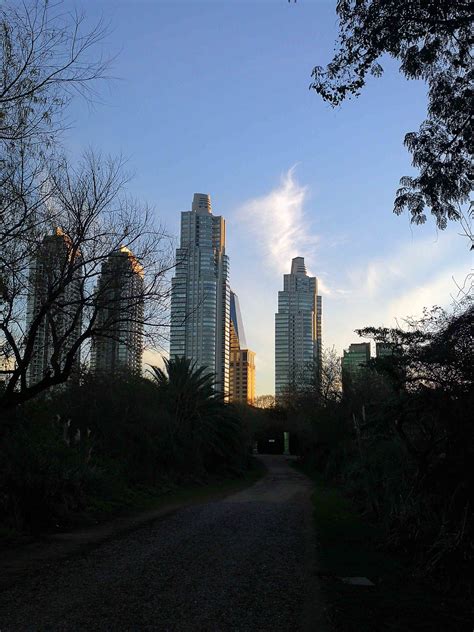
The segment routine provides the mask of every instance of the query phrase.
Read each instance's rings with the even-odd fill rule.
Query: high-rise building
[[[365,368],[371,357],[370,342],[363,343],[358,343],[350,344],[348,350],[344,350],[341,360],[343,387],[347,387],[348,381],[352,380],[359,375]]]
[[[322,301],[318,294],[317,278],[307,276],[306,268],[303,257],[292,258],[291,270],[290,274],[285,274],[283,291],[278,292],[278,312],[275,316],[275,394],[277,398],[283,396],[290,388],[303,386],[311,380],[314,374],[314,370],[319,368],[322,354]]]
[[[80,291],[82,276],[82,263],[80,254],[76,254],[72,262],[73,252],[71,239],[58,227],[52,235],[45,236],[38,250],[30,263],[26,318],[27,332],[35,328],[32,358],[27,371],[27,380],[29,385],[37,384],[47,374],[53,372],[52,359],[62,367],[66,355],[80,336],[82,321],[82,307],[80,297]],[[37,321],[39,314],[52,293],[56,293],[60,285],[65,285],[43,316]],[[78,368],[80,360],[80,351],[78,350],[75,357],[72,373]],[[70,272],[71,278],[68,283],[63,283]]]
[[[230,300],[230,401],[242,403],[254,404],[255,398],[255,353],[247,347],[238,298],[236,294],[231,291]]]
[[[227,397],[229,392],[230,318],[229,260],[225,252],[225,220],[220,216],[212,215],[210,195],[197,193],[193,197],[192,209],[181,213],[180,245],[176,252],[176,262],[175,275],[172,281],[171,310],[170,357],[185,357],[194,361],[198,367],[205,367],[215,374],[218,389]]]
[[[109,255],[102,265],[100,277],[97,286],[97,315],[95,327],[96,332],[92,339],[91,367],[93,371],[107,374],[126,373],[140,375],[142,368],[144,305],[143,294],[144,274],[143,267],[128,248],[123,247]]]
[[[393,344],[380,342],[376,342],[376,358],[384,358],[391,357],[396,354],[396,352]]]
[[[316,298],[316,331],[315,350],[315,354],[317,366],[320,372],[322,365],[322,297],[318,294]]]

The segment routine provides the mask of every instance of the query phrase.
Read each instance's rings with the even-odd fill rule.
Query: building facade
[[[314,370],[320,366],[322,351],[322,299],[318,295],[317,277],[308,277],[303,257],[292,258],[291,270],[290,274],[285,274],[283,290],[278,292],[278,311],[275,316],[275,395],[277,399],[283,396],[294,387],[300,387],[310,382],[314,374]]]
[[[343,389],[348,387],[348,386],[355,378],[361,374],[366,366],[371,357],[371,353],[370,342],[365,342],[363,343],[354,343],[349,345],[349,349],[343,351],[343,356],[341,359],[342,377]]]
[[[391,357],[396,354],[396,352],[393,344],[380,342],[376,342],[376,358],[380,359],[383,358]]]
[[[229,260],[225,252],[225,220],[220,216],[212,215],[210,195],[195,193],[193,199],[191,211],[181,212],[180,246],[176,251],[176,262],[175,275],[172,281],[171,306],[170,357],[185,357],[194,361],[198,367],[205,367],[215,374],[218,389],[228,398],[229,389],[230,335],[230,307]]]
[[[97,286],[97,315],[91,351],[91,368],[94,372],[108,374],[126,373],[140,375],[142,370],[144,310],[143,290],[144,282],[144,270],[129,248],[123,247],[112,253],[102,265],[100,277]]]
[[[80,335],[82,323],[82,306],[80,298],[82,275],[82,263],[80,254],[74,254],[70,238],[58,227],[53,234],[45,237],[31,262],[29,271],[26,322],[28,332],[35,328],[33,354],[27,370],[27,381],[30,386],[41,381],[45,375],[53,372],[52,360],[62,368],[66,356]],[[56,292],[59,285],[63,285],[64,289],[58,293],[53,303],[47,310],[43,317],[36,321],[50,294]],[[78,369],[80,361],[80,349],[75,354],[72,374]],[[71,278],[67,283],[63,282],[68,274]]]
[[[252,405],[255,403],[255,353],[247,347],[238,298],[236,294],[231,291],[230,300],[230,367],[229,398],[231,402],[246,403]]]

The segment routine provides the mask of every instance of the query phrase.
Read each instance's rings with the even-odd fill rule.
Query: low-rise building
[[[343,356],[341,360],[343,390],[347,387],[349,383],[359,376],[366,366],[371,357],[370,342],[366,342],[362,343],[354,343],[349,345],[349,349],[343,351]]]
[[[255,353],[247,347],[237,294],[231,291],[230,312],[230,367],[229,398],[231,402],[245,403],[253,405],[255,401]]]

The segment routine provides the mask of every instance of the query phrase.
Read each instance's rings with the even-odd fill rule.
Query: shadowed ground
[[[269,472],[251,487],[218,501],[187,507],[83,554],[62,562],[54,561],[33,576],[28,576],[0,594],[0,628],[2,632],[21,630],[137,630],[190,631],[194,630],[225,631],[274,631],[323,630],[323,613],[314,579],[314,558],[309,479],[292,469],[283,456],[262,456]]]

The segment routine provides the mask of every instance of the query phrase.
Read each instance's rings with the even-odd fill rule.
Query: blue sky
[[[431,220],[422,227],[410,226],[408,215],[397,217],[391,211],[399,177],[411,173],[410,156],[403,146],[403,134],[417,129],[427,110],[425,84],[406,81],[392,60],[386,60],[384,77],[370,82],[361,97],[333,111],[309,87],[313,65],[329,62],[337,33],[334,1],[300,0],[295,4],[280,0],[159,1],[85,0],[76,4],[92,22],[102,16],[112,27],[103,46],[106,54],[117,55],[111,72],[116,78],[97,86],[98,98],[93,107],[77,99],[69,110],[73,126],[65,138],[72,155],[90,146],[111,154],[124,153],[135,176],[130,185],[130,192],[150,204],[171,233],[178,234],[180,211],[189,209],[194,191],[211,194],[214,213],[226,217],[228,250],[231,260],[231,285],[239,297],[248,343],[257,353],[257,393],[273,392],[273,324],[283,272],[289,271],[291,256],[304,256],[310,271],[319,278],[324,310],[323,333],[325,347],[334,345],[339,352],[357,339],[354,328],[370,324],[395,325],[395,319],[419,313],[423,305],[448,304],[470,269],[468,246],[455,225],[440,234]]]

